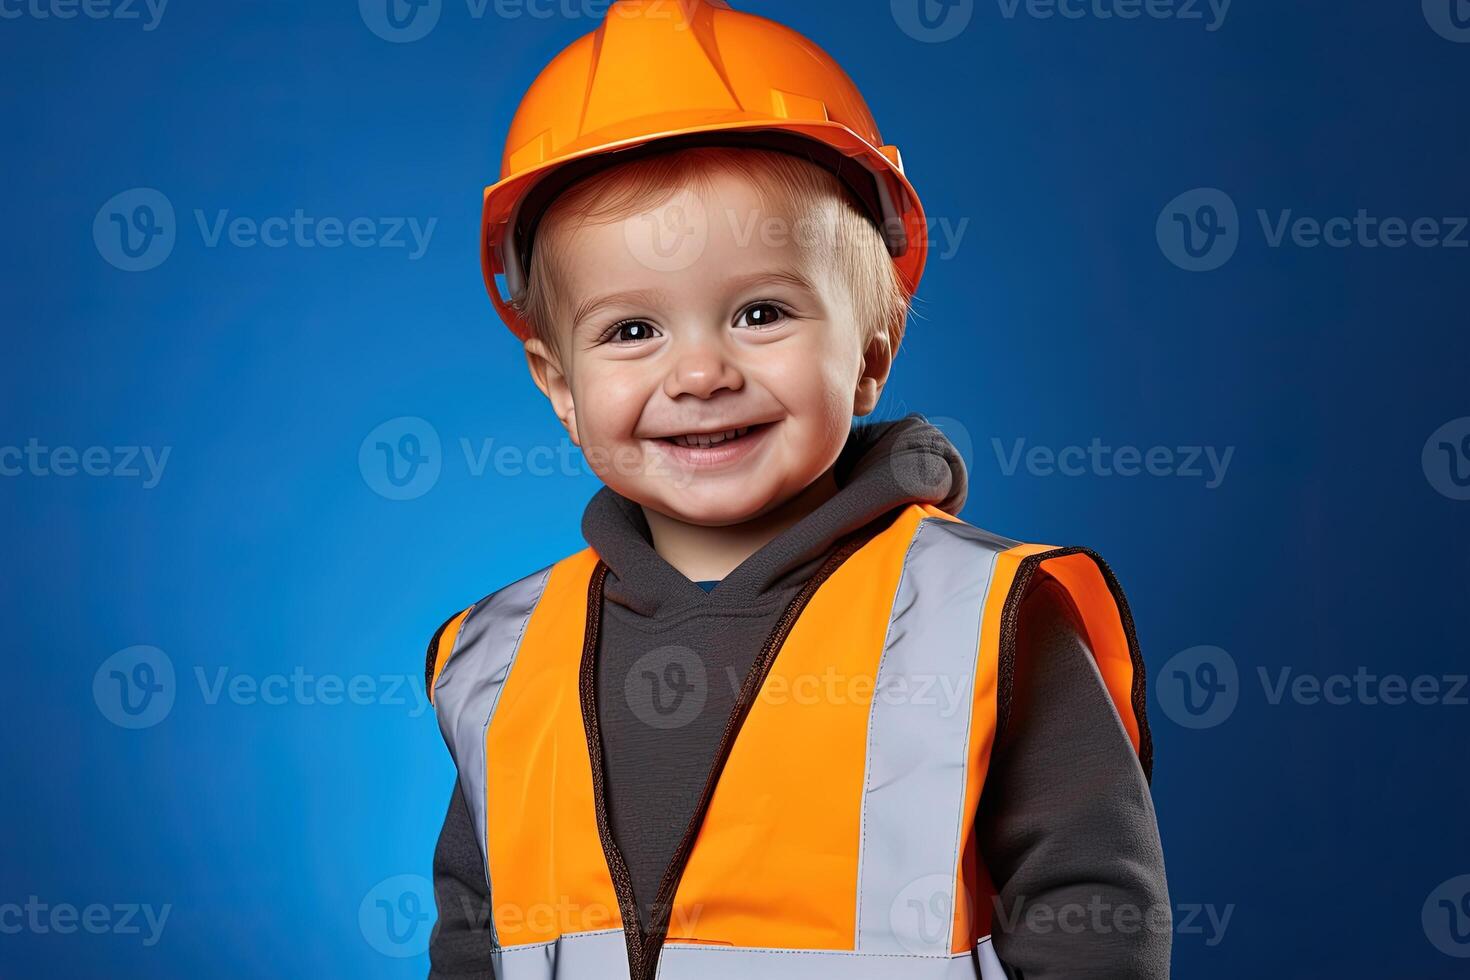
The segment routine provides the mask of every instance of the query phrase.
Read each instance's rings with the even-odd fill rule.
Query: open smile
[[[726,465],[742,459],[762,443],[767,433],[777,423],[767,422],[717,432],[693,433],[647,440],[682,465],[703,467]]]

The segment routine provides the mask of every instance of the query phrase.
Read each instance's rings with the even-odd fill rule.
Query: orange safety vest
[[[1143,666],[1126,602],[1107,564],[1087,549],[1020,544],[981,530],[929,504],[909,504],[884,529],[848,539],[795,596],[744,681],[696,814],[666,874],[647,931],[639,923],[627,867],[609,831],[595,684],[604,565],[589,547],[496,592],[445,623],[429,646],[427,684],[476,827],[490,892],[492,961],[499,980],[600,980],[627,975],[630,980],[864,978],[942,980],[1006,975],[990,944],[993,886],[973,833],[992,748],[1007,720],[1016,664],[1015,621],[1027,583],[1040,571],[1059,582],[1075,605],[1101,676],[1146,773],[1152,769]]]

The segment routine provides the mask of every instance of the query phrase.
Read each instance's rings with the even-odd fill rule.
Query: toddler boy
[[[1107,566],[1088,550],[1019,544],[960,521],[968,480],[955,446],[920,415],[853,425],[876,410],[899,348],[927,247],[923,211],[894,147],[884,145],[856,87],[832,60],[801,35],[713,0],[618,0],[599,29],[565,49],[537,78],[511,125],[502,181],[486,191],[485,269],[494,303],[523,344],[532,378],[604,484],[582,516],[586,548],[502,588],[444,623],[429,646],[425,678],[459,774],[434,861],[439,920],[431,943],[432,977],[565,978],[1151,978],[1168,976],[1169,924],[1162,858],[1147,782],[1151,759],[1142,663],[1124,597]]]

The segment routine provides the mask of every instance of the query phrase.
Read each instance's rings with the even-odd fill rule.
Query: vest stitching
[[[435,668],[438,664],[438,649],[443,634],[452,621],[463,614],[467,621],[468,617],[464,610],[456,613],[444,621],[434,633],[428,645],[426,656],[425,675],[426,695],[432,698]],[[458,633],[455,640],[456,647],[458,642]],[[461,632],[464,623],[461,623]]]
[[[579,691],[593,781],[593,797],[595,818],[609,874],[620,909],[631,980],[642,980],[640,966],[643,955],[643,938],[632,890],[630,872],[608,829],[602,742],[595,702],[595,654],[604,579],[610,569],[599,557],[589,582],[584,642],[579,672]]]
[[[590,930],[579,932],[563,933],[553,939],[509,946],[495,945],[493,951],[502,952],[538,949],[556,945],[564,941],[576,940],[620,933],[620,929],[610,929]]]
[[[489,726],[495,713],[499,701],[519,653],[527,625],[543,597],[554,566],[547,567],[540,572],[541,580],[537,585],[535,597],[528,605],[526,615],[522,620],[507,660],[504,674],[488,706],[478,745],[479,758],[482,769],[489,765],[485,749]],[[487,778],[485,785],[485,826],[476,828],[477,840],[482,843],[483,872],[487,888],[489,914],[487,924],[492,948],[499,947],[498,934],[493,913],[493,885],[491,881],[488,834],[488,823],[490,810],[488,797],[489,783]],[[457,647],[466,625],[477,610],[496,597],[498,591],[476,603],[462,621],[455,639],[455,647],[451,649],[451,658]]]
[[[971,664],[970,705],[967,714],[961,763],[961,781],[967,785],[970,770],[969,745],[973,727],[973,697],[978,679],[985,599],[993,582],[993,569],[998,546],[997,542],[987,542],[986,546],[991,555],[992,570],[976,614],[978,620],[975,633],[977,640],[974,658]],[[901,593],[904,580],[909,576],[909,566],[917,541],[926,525],[937,525],[952,533],[960,533],[957,528],[974,528],[967,523],[929,516],[920,519],[905,554],[895,598]],[[867,810],[865,805],[862,810],[858,875],[857,919],[855,923],[854,949],[860,951],[863,892],[862,885],[862,860],[866,852]],[[956,819],[954,851],[949,866],[955,870],[953,901],[959,901],[959,866],[962,835],[967,815],[962,804]],[[864,796],[869,792],[874,743],[873,739],[872,710],[870,706],[868,753],[865,763]],[[879,677],[886,662],[893,622],[891,614],[878,669]],[[952,949],[954,935],[953,913],[949,925],[949,945]]]
[[[516,582],[483,597],[466,609],[456,613],[444,621],[435,632],[429,643],[426,661],[426,693],[432,703],[434,672],[437,662],[438,646],[444,631],[455,618],[462,617],[449,652],[445,659],[445,668],[457,651],[467,624],[479,609],[502,592],[520,582]],[[548,577],[553,565],[527,575],[528,579],[540,574]],[[543,583],[541,592],[545,592]]]
[[[1000,643],[1000,668],[998,673],[996,743],[1009,719],[1014,691],[1016,659],[1016,628],[1022,596],[1037,568],[1045,561],[1075,554],[1085,554],[1098,568],[1116,605],[1128,648],[1133,670],[1131,697],[1131,705],[1139,732],[1138,756],[1147,781],[1151,785],[1153,762],[1153,742],[1147,719],[1146,672],[1137,637],[1135,624],[1120,584],[1105,560],[1093,550],[1077,545],[1038,553],[1024,558],[1019,564],[1002,612]]]
[[[990,553],[990,568],[975,613],[975,648],[970,665],[971,680],[966,709],[965,733],[962,745],[960,807],[956,819],[954,848],[949,867],[953,872],[954,889],[952,902],[959,903],[962,881],[962,871],[960,866],[964,828],[967,823],[973,824],[973,817],[965,806],[971,769],[970,744],[973,728],[975,691],[981,666],[981,651],[984,641],[984,615],[988,597],[993,586],[998,553],[992,547]],[[969,912],[966,937],[968,945],[973,948],[979,940],[972,940],[968,932],[974,929],[976,910],[972,907]],[[954,938],[954,906],[951,910],[949,946],[952,950]],[[977,797],[976,808],[980,805]]]

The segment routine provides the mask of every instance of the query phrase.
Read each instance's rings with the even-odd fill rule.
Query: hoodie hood
[[[605,486],[590,499],[582,520],[582,535],[610,569],[604,584],[604,596],[638,616],[663,618],[694,608],[725,607],[751,609],[789,597],[820,565],[840,539],[895,509],[913,503],[930,504],[956,515],[965,504],[968,488],[965,462],[948,438],[921,415],[915,412],[898,419],[855,424],[833,468],[838,492],[752,554],[708,593],[663,559],[652,547],[650,530],[640,505]]]

